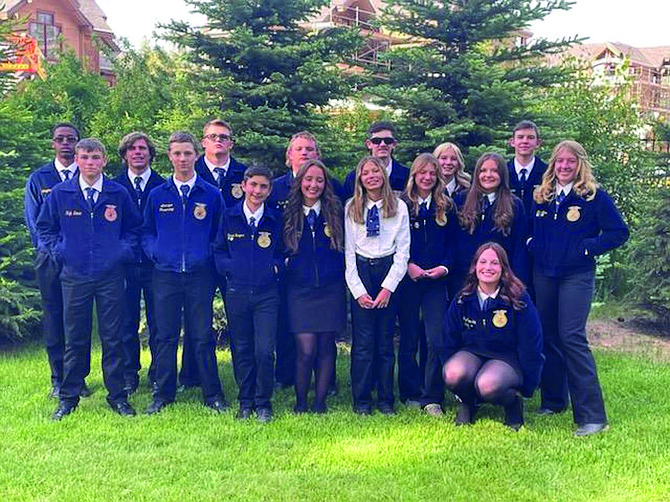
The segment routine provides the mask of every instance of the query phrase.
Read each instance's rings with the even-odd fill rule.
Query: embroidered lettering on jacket
[[[66,217],[78,217],[83,215],[83,212],[78,210],[66,210],[64,214],[65,214]]]
[[[175,208],[173,203],[163,203],[159,205],[159,212],[174,212]]]

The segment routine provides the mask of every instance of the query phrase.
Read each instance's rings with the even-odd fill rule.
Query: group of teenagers
[[[345,329],[351,312],[351,387],[353,410],[359,414],[394,414],[395,327],[399,325],[398,386],[400,402],[442,416],[445,387],[457,398],[456,425],[473,424],[479,406],[486,402],[503,406],[505,424],[516,431],[524,424],[523,399],[541,389],[540,415],[564,412],[571,403],[578,437],[605,431],[607,419],[595,362],[588,345],[585,327],[594,291],[595,257],[624,244],[629,230],[609,196],[598,186],[584,148],[573,140],[559,142],[547,165],[534,154],[542,142],[536,124],[523,120],[512,131],[510,143],[516,154],[508,163],[499,153],[483,153],[469,176],[460,147],[450,142],[417,156],[409,170],[392,158],[398,141],[394,124],[379,121],[368,128],[365,144],[369,152],[340,185],[322,162],[316,137],[305,131],[294,134],[285,150],[288,173],[275,179],[265,166],[246,167],[230,155],[235,142],[231,125],[220,119],[205,124],[201,142],[185,131],[170,135],[167,152],[174,171],[166,180],[150,167],[157,151],[148,135],[136,131],[122,138],[118,151],[125,168],[113,181],[102,174],[108,154],[96,138],[80,139],[76,127],[64,122],[53,127],[54,161],[36,170],[28,179],[25,197],[26,222],[36,249],[35,269],[43,300],[45,341],[52,374],[52,395],[60,401],[53,420],[69,415],[89,392],[85,379],[89,372],[93,300],[96,304],[104,380],[111,409],[124,416],[136,415],[128,399],[139,386],[141,296],[145,299],[151,361],[147,376],[154,393],[147,414],[156,414],[175,401],[178,392],[177,347],[183,325],[182,384],[201,386],[204,405],[220,413],[228,408],[218,374],[212,304],[218,287],[224,299],[239,404],[238,419],[272,420],[272,394],[281,369],[296,392],[295,413],[326,413],[328,396],[335,383],[336,339]],[[308,405],[314,374],[314,399]]]

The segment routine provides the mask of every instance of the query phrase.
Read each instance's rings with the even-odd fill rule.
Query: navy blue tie
[[[96,189],[91,187],[87,187],[85,188],[86,194],[86,199],[89,206],[90,210],[93,210],[94,202],[94,197],[96,190]]]
[[[525,169],[521,169],[520,173],[520,177],[519,180],[521,185],[524,187],[527,181],[527,169],[523,168]]]
[[[317,217],[316,211],[314,209],[310,209],[308,213],[306,218],[311,230],[314,231]]]
[[[487,312],[492,308],[494,303],[494,299],[491,297],[489,297],[484,300],[482,307],[482,312]]]
[[[62,181],[66,181],[70,179],[71,172],[69,170],[65,169],[61,171],[61,173],[64,177],[64,180]]]
[[[566,194],[561,190],[557,196],[556,199],[556,205],[557,207],[565,200],[566,196]]]
[[[254,216],[251,216],[249,219],[249,226],[251,230],[252,239],[255,236],[257,228],[256,224],[256,220]]]
[[[428,207],[428,202],[424,202],[420,204],[419,209],[419,217],[424,220],[426,220],[430,217],[430,213]]]
[[[366,231],[367,237],[374,237],[379,236],[380,231],[380,227],[379,212],[377,206],[373,205],[368,211],[366,222]]]
[[[188,198],[189,191],[190,193],[190,189],[189,185],[184,184],[180,186],[180,190],[182,194],[182,201],[184,208],[187,204]]]
[[[139,175],[134,178],[134,186],[136,194],[137,201],[139,206],[139,204],[141,200],[142,192],[141,183],[142,179]]]
[[[218,187],[221,189],[223,187],[226,173],[226,169],[218,167],[213,169],[215,170],[214,171],[217,175],[217,179]]]

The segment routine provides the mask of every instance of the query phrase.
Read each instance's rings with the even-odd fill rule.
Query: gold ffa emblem
[[[235,183],[231,185],[231,195],[236,199],[241,199],[243,195],[243,191],[240,183]]]
[[[195,208],[194,206],[193,213],[194,217],[198,220],[202,220],[206,218],[207,214],[206,205],[205,203],[195,203]]]
[[[414,221],[414,227],[415,229],[419,229],[420,228],[420,224],[417,220],[415,223]]]
[[[508,321],[506,310],[494,310],[494,314],[492,320],[493,325],[497,328],[502,328],[507,325]]]
[[[116,220],[118,216],[115,205],[106,205],[105,211],[104,213],[104,217],[107,221],[112,222],[116,221]]]
[[[581,208],[580,206],[570,206],[568,209],[566,217],[569,222],[575,222],[579,220],[581,216],[580,212]]]
[[[259,237],[258,235],[257,242],[258,246],[264,249],[269,247],[272,243],[271,234],[270,232],[259,232]]]
[[[328,224],[325,224],[324,227],[324,232],[325,236],[329,238],[332,237],[332,231]]]

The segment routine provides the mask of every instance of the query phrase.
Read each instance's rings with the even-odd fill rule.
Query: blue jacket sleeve
[[[629,231],[618,210],[615,206],[612,200],[606,192],[598,190],[594,201],[596,208],[597,221],[600,228],[600,234],[596,237],[585,239],[583,244],[585,249],[589,255],[594,256],[600,255],[618,247],[625,243],[629,236]]]
[[[216,239],[214,244],[213,255],[216,268],[219,274],[223,276],[227,276],[227,273],[230,268],[232,260],[228,245],[227,232],[228,224],[225,210],[221,214]]]
[[[61,241],[61,231],[58,207],[56,197],[50,196],[45,200],[35,223],[38,240],[39,250],[48,253],[55,262],[60,263],[62,260],[60,254],[59,245]]]
[[[31,175],[27,181],[24,196],[24,212],[25,222],[29,232],[32,243],[34,248],[38,248],[38,234],[36,226],[37,219],[39,215],[41,195],[39,187],[36,185],[34,176]]]
[[[531,284],[531,270],[528,249],[526,242],[529,235],[528,222],[523,204],[520,199],[515,199],[514,217],[511,234],[511,252],[510,261],[515,274],[527,285]]]
[[[141,247],[148,258],[154,262],[156,261],[155,248],[157,237],[157,233],[155,217],[154,201],[153,192],[150,192],[145,206],[143,222],[140,233]]]
[[[342,196],[343,202],[343,206],[347,200],[353,196],[355,184],[355,169],[347,174],[343,187]]]
[[[123,209],[123,217],[124,219],[122,227],[123,231],[121,238],[124,251],[124,261],[128,263],[134,263],[139,262],[140,254],[140,234],[142,223],[142,219],[140,215],[139,210],[132,201],[128,192],[124,189],[122,193]]]
[[[523,299],[527,306],[517,313],[517,357],[523,373],[524,381],[521,390],[522,395],[530,398],[539,384],[544,363],[542,329],[538,313],[529,296],[526,294]]]
[[[438,351],[442,365],[455,353],[462,347],[462,332],[464,328],[462,321],[462,304],[458,303],[458,298],[454,298],[449,307],[445,316],[442,338],[438,347]]]

